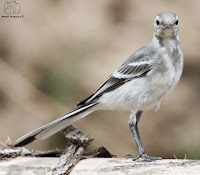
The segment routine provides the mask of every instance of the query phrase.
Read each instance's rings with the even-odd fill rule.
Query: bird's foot
[[[150,156],[145,153],[143,153],[135,156],[133,155],[127,155],[124,157],[129,158],[130,158],[134,161],[140,158],[142,158],[146,161],[159,160],[163,159],[160,157],[154,157]]]

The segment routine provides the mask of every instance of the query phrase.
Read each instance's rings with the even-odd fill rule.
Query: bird
[[[100,86],[94,93],[84,100],[78,103],[76,109],[58,118],[53,121],[42,126],[17,139],[13,146],[17,147],[25,145],[32,142],[37,139],[43,140],[60,131],[67,127],[69,125],[97,110],[121,110],[130,111],[130,116],[128,122],[131,131],[137,146],[139,154],[137,155],[126,155],[127,158],[131,158],[133,161],[141,158],[146,161],[159,160],[163,157],[155,157],[149,156],[145,151],[141,139],[138,127],[139,120],[144,112],[151,110],[158,110],[162,101],[176,85],[180,79],[183,69],[183,54],[178,34],[179,28],[179,23],[177,15],[171,12],[163,11],[157,15],[154,21],[154,32],[153,39],[148,43],[140,48],[124,61],[121,66],[112,73]]]

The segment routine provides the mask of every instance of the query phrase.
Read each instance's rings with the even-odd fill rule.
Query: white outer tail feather
[[[33,137],[37,139],[43,140],[60,131],[67,127],[67,126],[84,117],[88,115],[93,112],[94,112],[94,110],[90,109],[98,103],[92,103],[74,110],[74,111],[68,113],[62,116],[51,122],[46,124],[39,128],[30,132],[16,140],[16,141],[14,144],[14,146],[19,144],[23,142],[27,139]]]
[[[58,120],[58,123],[54,124],[51,126],[50,126],[46,129],[37,135],[35,138],[43,140],[44,139],[45,139],[54,134],[65,128],[69,125],[86,116],[95,111],[87,111],[85,112],[80,114],[68,119],[67,117],[64,121],[60,122]]]

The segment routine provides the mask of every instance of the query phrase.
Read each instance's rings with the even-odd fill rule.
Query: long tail
[[[89,103],[91,104],[84,105],[62,116],[51,122],[46,124],[39,128],[30,132],[23,136],[18,139],[17,140],[17,141],[12,145],[16,147],[19,146],[23,146],[34,141],[36,139],[40,139],[42,140],[47,138],[54,134],[63,129],[67,126],[84,117],[88,115],[93,112],[94,112],[94,108],[93,110],[91,109],[99,103]]]

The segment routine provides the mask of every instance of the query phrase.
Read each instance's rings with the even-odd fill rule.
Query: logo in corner
[[[4,10],[7,16],[8,15],[19,14],[21,11],[21,4],[16,2],[17,1],[11,1],[13,2],[8,2],[4,4]]]

